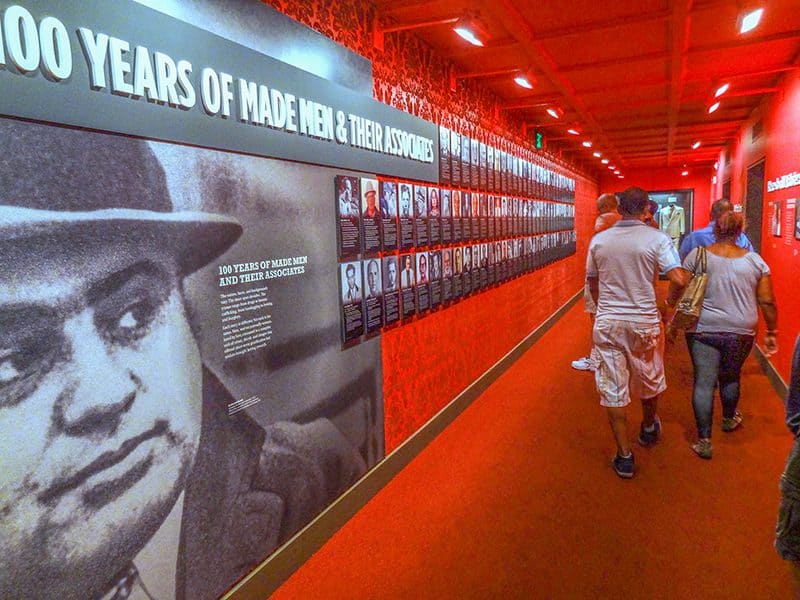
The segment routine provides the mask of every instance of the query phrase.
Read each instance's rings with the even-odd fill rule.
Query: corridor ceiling
[[[550,150],[560,151],[566,159],[597,173],[607,167],[599,162],[606,157],[621,171],[643,168],[666,167],[709,168],[754,109],[775,91],[780,79],[788,71],[800,67],[800,0],[765,0],[763,17],[757,29],[740,35],[736,22],[745,0],[561,0],[376,0],[378,20],[382,27],[422,25],[408,30],[453,64],[455,89],[465,80],[479,81],[501,98],[500,110],[516,111],[524,121],[526,136],[542,130]],[[475,14],[487,33],[485,47],[473,47],[455,34],[450,23],[433,23],[467,14]],[[514,70],[529,70],[536,76],[537,84],[529,91],[514,83]],[[731,84],[714,113],[707,113],[719,84]],[[545,112],[551,105],[560,107],[565,113],[558,121]],[[574,124],[582,132],[577,137],[566,132]],[[592,141],[592,148],[583,148],[583,141]]]

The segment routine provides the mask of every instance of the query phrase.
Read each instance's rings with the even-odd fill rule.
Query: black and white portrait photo
[[[339,337],[340,307],[335,221],[357,205],[356,177],[338,180],[337,203],[316,201],[330,196],[337,173],[332,169],[0,117],[0,256],[0,534],[0,598],[102,599],[107,598],[209,599],[219,597],[330,504],[384,455],[379,341],[367,341],[342,354]],[[354,289],[344,268],[345,294],[363,294],[360,269],[354,270]],[[320,360],[331,366],[323,378],[311,367]]]

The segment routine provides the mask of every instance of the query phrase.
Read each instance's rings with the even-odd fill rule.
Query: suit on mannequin
[[[666,233],[672,240],[673,244],[677,250],[679,245],[681,236],[685,233],[685,212],[682,207],[674,204],[668,204],[659,211],[657,220],[659,228]]]

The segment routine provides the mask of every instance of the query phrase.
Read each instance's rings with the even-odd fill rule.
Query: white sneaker
[[[584,357],[577,360],[572,361],[571,365],[573,369],[584,371],[595,371],[595,366],[589,357]]]

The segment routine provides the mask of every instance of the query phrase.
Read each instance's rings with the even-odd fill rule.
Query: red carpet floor
[[[744,369],[741,409],[746,418],[740,430],[726,435],[719,428],[721,409],[715,404],[714,457],[710,462],[697,458],[688,447],[695,430],[690,402],[691,368],[683,340],[668,348],[668,387],[659,410],[664,429],[663,439],[652,449],[634,448],[638,471],[634,480],[620,480],[608,466],[615,447],[603,410],[599,407],[591,374],[571,370],[570,361],[586,353],[590,325],[580,302],[274,594],[277,599],[312,598],[704,598],[791,598],[790,572],[771,547],[778,501],[778,481],[792,439],[783,424],[782,403],[751,356]],[[638,403],[630,405],[631,436],[642,418]]]

